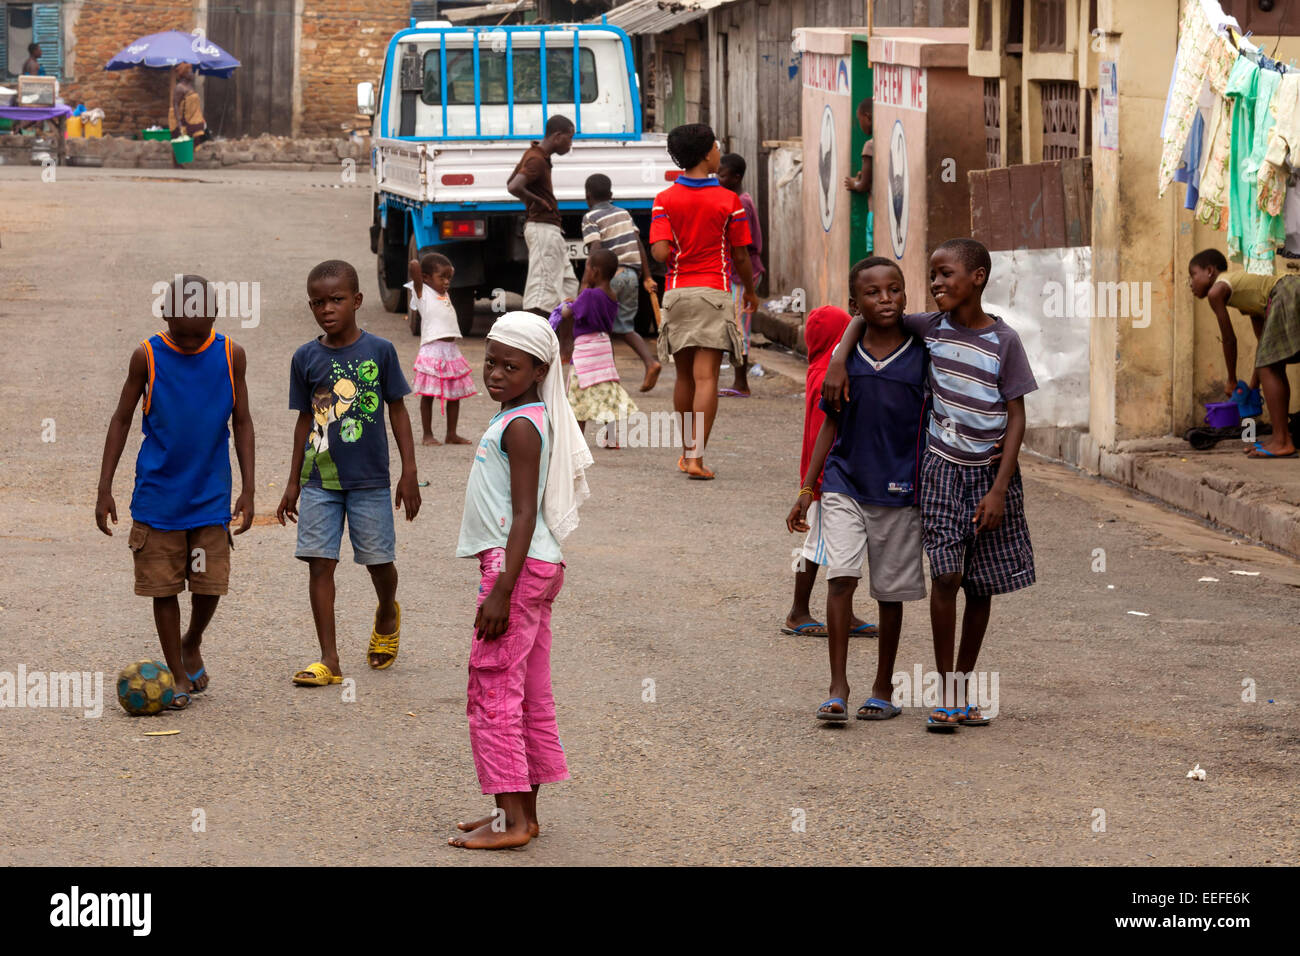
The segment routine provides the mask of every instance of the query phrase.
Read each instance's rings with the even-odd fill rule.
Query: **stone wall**
[[[351,119],[356,109],[356,84],[368,81],[378,85],[388,42],[393,34],[410,25],[410,0],[304,0],[298,60],[301,106],[299,132],[304,137],[337,136],[342,122]]]
[[[205,169],[247,165],[279,167],[284,166],[341,168],[342,159],[353,159],[358,175],[364,175],[369,163],[369,140],[326,139],[293,139],[265,135],[255,138],[217,141],[197,147],[194,161],[184,168]],[[172,150],[170,142],[139,140],[116,137],[88,139],[70,139],[66,142],[68,162],[77,165],[98,165],[114,168],[172,168]],[[27,137],[0,137],[0,153],[11,141],[25,141],[16,145],[30,153],[32,140]]]
[[[167,124],[169,82],[168,71],[139,68],[109,72],[102,67],[117,53],[138,37],[173,29],[188,32],[196,26],[199,4],[194,0],[152,0],[147,4],[117,3],[89,3],[72,0],[64,8],[65,79],[60,85],[60,96],[69,104],[83,103],[89,108],[99,107],[105,110],[104,132],[109,134],[132,135],[151,125]]]

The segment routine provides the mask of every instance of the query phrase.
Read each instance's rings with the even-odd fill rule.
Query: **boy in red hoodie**
[[[826,414],[820,407],[822,385],[831,356],[850,321],[850,315],[844,310],[834,306],[822,306],[812,311],[806,320],[804,334],[808,357],[808,367],[806,381],[805,416],[799,474],[803,475],[807,471],[817,437]],[[793,603],[782,630],[783,634],[825,637],[828,633],[825,623],[815,620],[810,612],[809,602],[818,567],[824,559],[824,545],[822,541],[819,499],[821,495],[820,476],[813,485],[813,500],[807,513],[808,531],[801,549],[797,550],[794,563],[795,583]],[[849,633],[859,635],[876,634],[876,626],[861,620],[854,615]]]

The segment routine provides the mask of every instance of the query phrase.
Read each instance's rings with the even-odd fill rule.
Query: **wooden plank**
[[[1085,162],[1084,158],[1074,158],[1063,161],[1061,167],[1062,178],[1063,218],[1065,230],[1065,246],[1077,246],[1089,244],[1084,237],[1090,234],[1091,216],[1091,205],[1090,196],[1085,195],[1083,168]]]
[[[1042,184],[1039,164],[1009,166],[1010,177],[1013,249],[1034,249],[1043,248],[1042,209]]]
[[[1091,229],[1092,223],[1093,191],[1093,181],[1091,157],[1083,157],[1080,159],[1081,165],[1081,178],[1083,186],[1084,209],[1082,245],[1091,245],[1092,239]]]
[[[988,170],[989,207],[991,223],[989,249],[1008,250],[1014,248],[1012,232],[1012,218],[1011,183],[1009,167]]]
[[[989,248],[994,248],[991,232],[991,211],[989,205],[989,172],[984,170],[973,170],[967,173],[971,196],[971,236]]]
[[[1066,233],[1064,211],[1064,199],[1061,166],[1059,161],[1041,163],[1043,243],[1043,248],[1057,248],[1066,245]]]

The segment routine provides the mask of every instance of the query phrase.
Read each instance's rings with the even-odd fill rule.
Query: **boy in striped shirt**
[[[1018,334],[1000,318],[985,314],[980,301],[992,266],[987,249],[974,239],[951,239],[937,246],[930,259],[931,293],[942,311],[904,316],[904,329],[925,339],[930,358],[931,413],[927,425],[927,449],[921,468],[921,513],[925,550],[932,570],[931,621],[938,670],[944,675],[944,706],[933,709],[926,729],[952,731],[959,725],[986,725],[988,721],[974,704],[975,665],[989,620],[992,596],[1023,588],[1035,582],[1033,552],[1026,521],[1018,457],[1025,429],[1024,395],[1038,388]],[[849,326],[827,372],[823,391],[837,401],[846,390],[845,344],[862,335],[858,319]],[[957,590],[966,592],[961,643],[954,666]],[[958,689],[954,681],[965,674],[966,686]]]
[[[617,257],[618,269],[609,284],[618,301],[618,314],[610,334],[612,338],[625,340],[645,366],[645,376],[639,391],[650,391],[657,382],[662,367],[634,327],[638,306],[640,285],[653,294],[656,290],[644,244],[631,215],[623,208],[613,205],[611,180],[604,173],[590,175],[585,182],[586,200],[589,208],[582,220],[582,234],[585,250],[589,254],[598,248],[607,248]]]

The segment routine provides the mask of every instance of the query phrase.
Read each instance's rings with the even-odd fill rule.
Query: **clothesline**
[[[1187,184],[1185,208],[1195,210],[1196,221],[1227,232],[1228,255],[1252,273],[1273,274],[1275,251],[1283,248],[1300,253],[1300,190],[1287,188],[1293,159],[1300,156],[1300,70],[1287,68],[1268,57],[1242,33],[1236,20],[1224,14],[1217,0],[1189,0],[1180,19],[1178,45],[1161,132],[1163,142],[1158,189],[1162,196],[1171,181]]]

